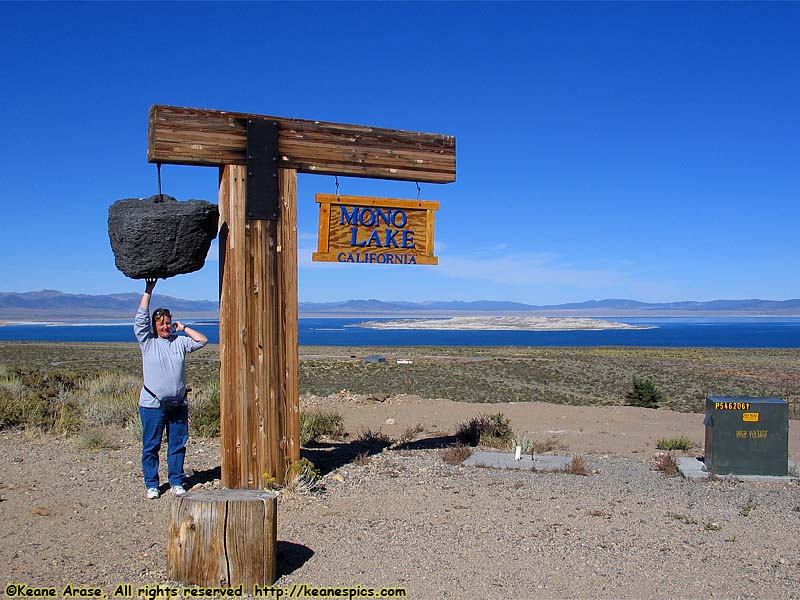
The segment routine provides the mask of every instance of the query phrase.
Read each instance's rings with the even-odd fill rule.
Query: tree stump
[[[168,527],[167,554],[167,578],[192,585],[232,587],[242,584],[246,590],[254,585],[272,585],[276,578],[277,515],[277,495],[268,491],[246,490],[205,490],[190,493],[172,502]]]

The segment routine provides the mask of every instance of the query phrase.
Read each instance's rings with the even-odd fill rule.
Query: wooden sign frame
[[[147,156],[149,162],[219,167],[220,345],[221,478],[225,487],[262,489],[267,481],[284,482],[291,474],[291,467],[300,457],[299,422],[299,382],[297,270],[297,173],[308,173],[436,183],[456,181],[456,141],[454,136],[234,112],[159,105],[150,108]],[[277,153],[264,152],[262,141],[252,135],[257,120],[277,129]],[[261,177],[277,179],[277,201],[262,208],[261,187],[248,180]]]
[[[387,264],[414,264],[437,265],[439,260],[434,254],[434,211],[439,210],[439,203],[435,201],[383,198],[359,196],[341,196],[333,194],[316,194],[315,201],[319,203],[318,250],[312,256],[313,261],[325,262]]]

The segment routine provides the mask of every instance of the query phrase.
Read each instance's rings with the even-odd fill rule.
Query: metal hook
[[[417,190],[417,199],[419,202],[421,190],[420,186],[418,182],[415,182]]]
[[[335,176],[335,181],[336,193],[337,199],[339,196],[339,183],[338,176]]]

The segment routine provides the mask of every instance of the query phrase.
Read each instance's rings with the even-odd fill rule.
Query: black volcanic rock
[[[163,278],[196,271],[202,268],[211,243],[217,234],[219,216],[217,206],[202,200],[177,201],[172,196],[158,195],[143,199],[126,199],[115,202],[109,209],[108,232],[117,268],[132,279]]]

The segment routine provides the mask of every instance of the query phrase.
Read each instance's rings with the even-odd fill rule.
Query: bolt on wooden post
[[[297,172],[436,183],[455,182],[455,140],[452,136],[259,115],[155,105],[149,115],[148,161],[156,163],[219,167],[220,253],[220,389],[222,481],[227,488],[263,489],[266,479],[284,483],[292,464],[300,459],[297,321]],[[277,130],[277,153],[270,159],[253,139],[253,122]],[[275,188],[248,185],[251,171],[258,175],[275,168]],[[262,198],[275,193],[275,199]]]

